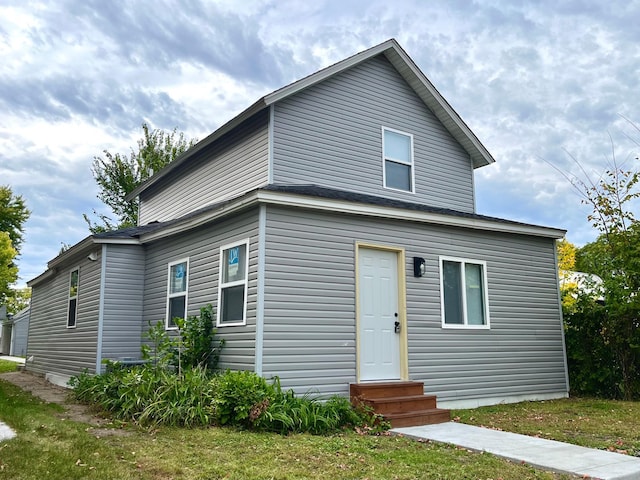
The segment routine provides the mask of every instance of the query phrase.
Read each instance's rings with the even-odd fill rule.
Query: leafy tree
[[[13,263],[17,255],[17,251],[12,245],[12,241],[8,233],[0,230],[0,305],[4,304],[7,298],[12,296],[11,284],[15,283],[18,278],[18,267]]]
[[[24,199],[19,195],[14,195],[10,187],[0,185],[0,232],[4,232],[8,234],[13,247],[16,251],[16,256],[19,255],[20,250],[23,240],[24,224],[31,214],[27,208]]]
[[[564,238],[557,242],[558,260],[558,268],[563,271],[574,271],[575,269],[576,258],[577,248],[574,244]]]
[[[556,243],[558,262],[560,285],[560,289],[563,309],[568,312],[575,306],[578,289],[577,282],[573,281],[571,275],[576,269],[576,259],[577,247],[564,238]]]
[[[6,304],[8,313],[16,314],[25,308],[29,306],[31,297],[31,288],[26,287],[19,289],[13,289],[10,295],[6,300]]]
[[[595,312],[596,307],[584,309],[583,315],[586,320],[596,315],[598,321],[592,321],[594,328],[590,335],[602,337],[602,345],[610,349],[612,361],[611,372],[619,372],[618,391],[624,399],[638,398],[640,393],[640,225],[632,212],[634,204],[640,196],[640,172],[618,164],[614,154],[610,166],[595,183],[585,174],[586,180],[573,179],[573,184],[581,194],[583,203],[591,206],[592,212],[587,218],[600,233],[598,239],[579,250],[576,255],[576,262],[579,269],[599,276],[603,280],[604,294],[604,308]]]
[[[95,157],[92,166],[92,172],[99,189],[98,198],[111,209],[116,218],[115,220],[106,215],[93,211],[101,223],[94,223],[87,214],[82,214],[91,232],[96,233],[130,227],[137,225],[138,217],[138,200],[125,200],[125,197],[146,179],[163,168],[196,143],[195,139],[187,141],[183,133],[177,133],[177,129],[167,132],[158,129],[150,130],[148,124],[142,124],[143,136],[138,142],[138,148],[135,152],[132,148],[129,156],[119,153],[113,154],[104,149],[104,157]]]

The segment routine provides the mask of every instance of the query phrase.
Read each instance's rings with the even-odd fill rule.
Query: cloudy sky
[[[81,213],[102,209],[90,169],[93,157],[105,151],[127,153],[141,135],[141,123],[165,130],[176,128],[191,138],[204,137],[265,94],[328,65],[394,36],[495,157],[496,164],[476,171],[478,213],[568,229],[568,239],[580,245],[596,237],[585,217],[589,212],[566,179],[554,167],[578,175],[579,169],[570,157],[576,158],[594,179],[605,169],[614,149],[617,160],[633,167],[639,135],[630,122],[640,123],[640,2],[636,0],[583,1],[575,0],[497,1],[433,0],[355,1],[251,0],[115,1],[93,0],[0,0],[0,185],[8,185],[24,197],[33,214],[26,225],[26,240],[20,262],[21,285],[46,269],[46,262],[57,255],[62,243],[73,244],[89,234]]]

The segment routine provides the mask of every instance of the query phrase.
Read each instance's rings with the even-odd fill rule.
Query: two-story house
[[[49,262],[47,270],[29,283],[33,287],[27,368],[33,372],[72,375],[84,370],[100,371],[102,360],[139,356],[142,335],[149,322],[164,321],[168,330],[174,328],[171,318],[197,314],[203,305],[214,305],[218,334],[227,340],[220,362],[223,368],[252,370],[267,378],[278,375],[284,388],[347,396],[350,384],[383,381],[417,380],[445,406],[464,406],[567,396],[568,388],[554,243],[565,231],[484,216],[475,212],[474,169],[494,163],[491,155],[395,40],[386,41],[263,97],[136,189],[131,196],[140,198],[139,227],[90,236]]]

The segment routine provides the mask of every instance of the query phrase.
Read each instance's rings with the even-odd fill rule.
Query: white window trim
[[[489,304],[488,295],[487,266],[486,261],[465,258],[444,256],[439,256],[440,287],[441,317],[442,328],[451,329],[478,329],[485,330],[490,329]],[[463,297],[463,324],[449,324],[445,323],[444,279],[443,261],[450,261],[462,263],[461,271],[463,288],[462,287]],[[471,264],[482,265],[483,279],[483,296],[485,325],[468,325],[467,315],[466,282],[464,264]]]
[[[75,329],[77,325],[78,321],[78,311],[79,297],[80,275],[80,267],[76,266],[69,271],[69,280],[67,286],[67,290],[68,296],[67,305],[66,328],[69,329]],[[78,272],[78,279],[76,295],[73,298],[70,291],[72,274],[76,271]],[[69,325],[69,321],[70,305],[72,298],[76,300],[74,321],[74,325]]]
[[[170,299],[185,295],[185,307],[184,318],[186,318],[188,307],[189,276],[190,270],[189,257],[183,259],[177,260],[169,263],[167,269],[167,296],[166,301],[165,324],[165,330],[178,330],[178,326],[169,326],[170,303]],[[185,291],[171,294],[170,292],[171,284],[171,267],[182,263],[186,263],[186,286]]]
[[[383,183],[383,188],[399,192],[415,194],[415,173],[414,150],[414,139],[413,134],[383,126],[381,127],[382,145],[382,161]],[[391,132],[406,136],[410,138],[410,151],[411,159],[409,163],[403,160],[392,158],[391,157],[387,158],[385,154],[385,131]],[[405,190],[387,186],[386,181],[386,161],[387,161],[410,166],[411,170],[411,190]]]
[[[227,244],[221,246],[219,251],[218,282],[218,288],[217,307],[216,311],[217,317],[215,326],[220,327],[245,326],[247,318],[248,283],[249,267],[249,251],[250,239],[246,237],[246,239]],[[229,322],[221,323],[221,308],[222,289],[239,285],[245,285],[244,294],[243,317],[242,322]],[[223,252],[228,249],[245,244],[245,273],[244,280],[240,280],[223,284],[222,282]]]

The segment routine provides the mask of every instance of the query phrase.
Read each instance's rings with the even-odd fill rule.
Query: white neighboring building
[[[598,302],[604,302],[604,288],[603,281],[598,275],[581,272],[560,270],[559,275],[559,283],[562,290],[571,288],[575,286],[576,291],[571,294],[576,299],[578,291],[592,295]]]

